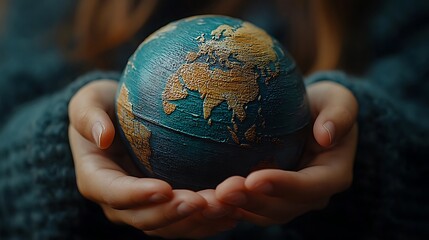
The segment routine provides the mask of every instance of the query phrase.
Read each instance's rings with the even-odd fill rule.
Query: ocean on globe
[[[264,168],[295,169],[298,163],[306,140],[311,119],[303,80],[294,61],[281,45],[263,30],[248,22],[229,17],[208,15],[191,17],[170,23],[149,36],[139,47],[129,60],[121,78],[116,99],[116,112],[121,136],[130,151],[132,157],[145,176],[163,179],[174,187],[195,190],[214,188],[226,178],[236,175],[245,176],[253,171]]]

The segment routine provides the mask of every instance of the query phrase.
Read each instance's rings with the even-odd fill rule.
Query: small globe
[[[145,176],[165,180],[174,187],[195,190],[214,188],[226,178],[236,175],[245,176],[253,171],[264,168],[294,169],[297,165],[307,136],[310,119],[309,107],[302,78],[293,60],[278,42],[261,29],[248,22],[224,16],[196,16],[171,23],[155,32],[144,41],[130,59],[125,69],[120,82],[116,101],[117,116],[120,133],[134,160]]]

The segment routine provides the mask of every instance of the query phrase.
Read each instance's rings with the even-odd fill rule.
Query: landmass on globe
[[[119,118],[118,119],[122,128],[122,129],[136,156],[147,169],[148,171],[152,172],[152,167],[149,161],[151,154],[150,140],[151,134],[150,130],[137,120],[131,110],[133,106],[129,100],[129,92],[125,85],[123,85],[120,90],[117,101],[117,110]]]
[[[145,173],[192,189],[200,189],[214,185],[227,176],[233,174],[243,175],[255,169],[270,167],[290,168],[302,149],[303,141],[302,133],[293,135],[308,124],[310,117],[305,96],[305,88],[293,62],[274,39],[263,30],[247,22],[221,16],[197,16],[171,23],[149,36],[139,47],[128,63],[120,83],[116,101],[116,107],[119,126],[129,148],[140,163]],[[216,175],[217,169],[228,166],[228,170]],[[289,163],[279,162],[282,158],[291,159]],[[200,178],[201,183],[189,183]],[[213,161],[222,157],[217,164]]]
[[[207,41],[203,34],[194,39],[201,44],[198,52],[191,52],[187,55],[185,63],[168,80],[162,95],[164,110],[166,114],[171,114],[176,108],[174,101],[186,98],[189,91],[198,91],[204,101],[202,106],[205,119],[211,124],[210,116],[212,109],[223,102],[227,102],[228,108],[233,111],[231,121],[234,127],[229,129],[232,139],[239,145],[240,141],[236,134],[238,128],[234,121],[236,116],[240,121],[244,121],[246,117],[245,107],[248,103],[257,99],[259,95],[259,89],[257,81],[260,76],[258,72],[262,73],[266,83],[278,74],[278,65],[275,65],[275,70],[271,69],[270,63],[274,63],[278,60],[274,50],[272,38],[264,31],[244,21],[241,27],[237,28],[224,24],[212,31]],[[252,125],[246,132],[245,136],[247,141],[256,141],[256,125]],[[202,57],[206,58],[204,62],[195,61]]]

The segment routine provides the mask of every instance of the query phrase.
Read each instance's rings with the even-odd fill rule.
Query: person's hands
[[[348,188],[352,184],[354,159],[357,142],[357,127],[356,118],[358,107],[356,99],[349,90],[338,84],[331,82],[319,82],[309,86],[307,90],[314,122],[313,129],[313,137],[308,143],[302,159],[302,163],[298,171],[289,171],[270,169],[255,171],[245,178],[236,176],[227,179],[216,188],[216,196],[219,201],[239,208],[243,219],[259,225],[266,225],[286,223],[298,216],[310,211],[323,208],[327,205],[331,196]]]
[[[69,133],[69,138],[74,161],[78,188],[83,196],[99,204],[110,221],[118,223],[128,224],[144,231],[148,234],[166,237],[177,237],[198,238],[212,235],[218,232],[232,227],[235,223],[232,213],[234,209],[223,204],[216,200],[213,190],[208,190],[198,193],[186,190],[173,190],[166,182],[155,179],[142,177],[133,164],[119,140],[115,135],[115,130],[112,120],[114,116],[114,101],[117,85],[116,81],[106,80],[100,80],[87,85],[77,92],[69,104],[69,116],[70,120]]]
[[[189,217],[168,226],[151,231],[146,231],[146,234],[160,236],[167,238],[193,238],[200,239],[206,237],[212,236],[220,232],[231,229],[235,227],[240,216],[236,211],[234,207],[225,204],[218,201],[215,196],[215,191],[212,189],[207,189],[198,192],[208,203],[207,207],[202,211],[196,213]]]

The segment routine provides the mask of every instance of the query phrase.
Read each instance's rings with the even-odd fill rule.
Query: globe
[[[174,189],[181,188],[195,190],[214,188],[225,179],[233,175],[246,176],[253,171],[266,168],[274,168],[292,170],[297,167],[306,140],[310,122],[310,113],[303,80],[294,61],[281,45],[263,30],[248,22],[224,16],[195,16],[170,23],[145,39],[130,58],[120,80],[116,101],[116,110],[120,134],[137,166],[146,177],[158,178],[170,183]]]

